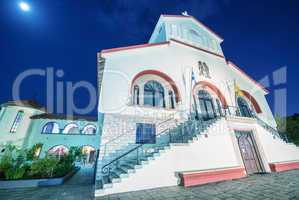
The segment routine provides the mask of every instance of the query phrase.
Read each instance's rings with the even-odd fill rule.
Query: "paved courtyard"
[[[170,200],[174,199],[178,200],[185,199],[222,200],[222,199],[233,200],[237,199],[246,200],[252,199],[257,200],[277,199],[278,200],[290,199],[299,200],[299,170],[287,171],[289,172],[267,174],[263,175],[254,175],[243,179],[199,186],[186,189],[178,186],[134,192],[112,195],[96,199],[99,200],[103,199],[110,200],[132,200],[150,200],[157,199]],[[78,199],[82,200],[89,199],[93,199],[92,170],[90,169],[82,169],[75,176],[62,186],[26,189],[0,190],[0,199],[3,200],[40,199],[44,200],[49,199],[65,200],[72,199]]]

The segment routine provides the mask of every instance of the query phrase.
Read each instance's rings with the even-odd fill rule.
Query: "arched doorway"
[[[253,113],[252,112],[249,105],[245,99],[241,97],[238,97],[237,99],[238,109],[239,107],[239,112],[238,114],[243,117],[253,117]]]
[[[82,147],[82,160],[84,165],[89,164],[93,164],[96,158],[96,149],[94,147],[87,145],[86,145]]]
[[[199,90],[197,95],[198,95],[199,108],[200,112],[199,111],[200,118],[201,116],[203,120],[207,120],[212,119],[216,117],[216,113],[214,105],[212,96],[206,91],[204,90]]]
[[[66,146],[62,145],[56,145],[58,146],[54,146],[48,150],[48,155],[57,156],[59,158],[67,154],[68,154],[69,150]]]

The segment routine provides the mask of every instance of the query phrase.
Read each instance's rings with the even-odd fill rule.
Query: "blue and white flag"
[[[192,73],[191,77],[192,81],[195,81],[195,75],[193,71],[193,70],[192,68]]]

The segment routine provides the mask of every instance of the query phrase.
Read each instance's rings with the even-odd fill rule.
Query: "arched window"
[[[48,154],[51,155],[60,156],[58,157],[68,154],[69,150],[66,146],[62,145],[56,145],[58,146],[54,146],[48,150]]]
[[[139,92],[139,86],[135,85],[134,87],[133,96],[133,104],[135,105],[139,105],[139,94],[140,90]]]
[[[175,107],[175,101],[174,96],[172,91],[169,91],[169,98],[170,104],[170,108],[174,109]]]
[[[80,130],[77,124],[73,123],[69,123],[71,124],[66,125],[63,131],[64,134],[80,134]]]
[[[199,92],[198,90],[198,97],[199,103],[200,113],[203,119],[206,120],[211,119],[216,117],[215,109],[214,107],[213,100],[211,96],[208,92],[204,90],[200,90]]]
[[[24,114],[24,112],[22,111],[18,111],[18,112],[12,125],[10,131],[11,133],[15,133],[19,125],[23,118]]]
[[[165,98],[164,89],[162,85],[159,82],[155,81],[150,81],[146,83],[144,87],[144,105],[149,105],[155,107],[164,107],[165,109]]]
[[[5,109],[6,110],[4,107],[0,107],[0,121],[1,121],[5,113]]]
[[[53,133],[60,133],[59,125],[55,122],[48,122],[43,128],[42,133],[48,133],[46,134]]]
[[[253,117],[251,110],[247,102],[244,98],[240,97],[238,97],[237,100],[237,102],[239,110],[239,115],[245,117]]]
[[[82,134],[83,133],[84,134],[91,135],[96,133],[96,126],[91,124],[87,125],[83,128]]]

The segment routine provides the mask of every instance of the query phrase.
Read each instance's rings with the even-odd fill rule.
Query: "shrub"
[[[74,156],[71,154],[70,154],[63,156],[59,161],[59,162],[55,169],[55,176],[60,177],[65,175],[73,169],[74,169]]]
[[[33,146],[30,150],[18,149],[11,145],[6,148],[7,149],[0,159],[0,178],[4,178],[7,180],[12,180],[26,178],[45,178],[60,177],[65,175],[69,172],[74,169],[74,164],[75,156],[78,156],[78,149],[74,148],[70,153],[59,158],[52,156],[47,156],[42,159],[37,159],[35,155],[36,151],[41,148],[41,143]]]
[[[26,169],[22,167],[20,168],[10,168],[5,171],[5,178],[8,180],[14,180],[23,178],[24,175],[26,170],[24,170]]]
[[[4,172],[5,171],[13,167],[13,159],[11,154],[6,154],[2,156],[0,162],[0,171]]]
[[[34,177],[38,177],[42,178],[53,177],[54,171],[59,161],[58,159],[51,157],[45,157],[45,158],[37,160],[36,161],[32,163],[30,170],[30,174]]]
[[[80,160],[83,154],[82,153],[82,149],[81,147],[77,147],[71,146],[73,147],[70,147],[69,153],[68,155],[72,156],[75,162],[76,159]]]
[[[26,154],[27,160],[31,160],[29,161],[33,160],[38,159],[39,154],[43,145],[44,144],[39,143],[37,145],[36,143],[33,147],[32,145],[32,148],[27,151],[27,156]]]

